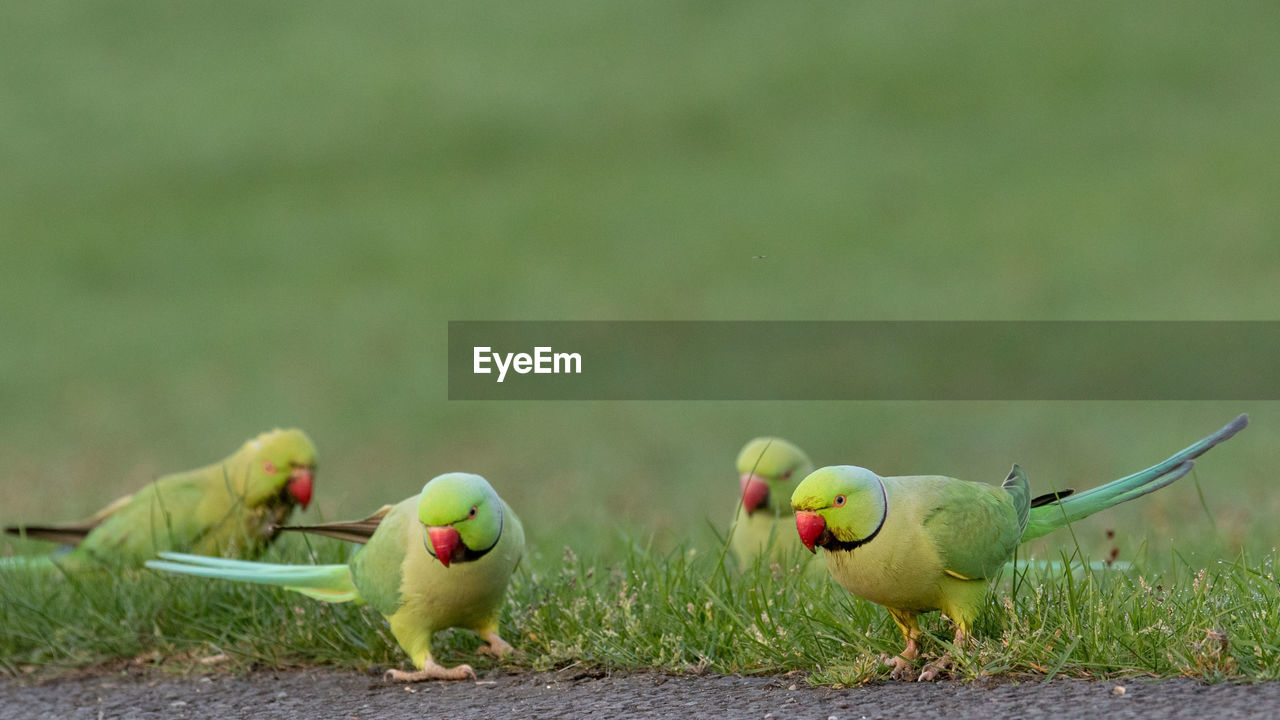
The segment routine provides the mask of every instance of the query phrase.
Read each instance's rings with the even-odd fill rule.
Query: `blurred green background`
[[[409,495],[440,471],[482,472],[523,516],[537,551],[555,556],[564,542],[608,556],[624,534],[668,546],[728,524],[736,497],[735,452],[752,435],[777,433],[806,447],[819,464],[858,463],[884,474],[938,473],[997,482],[1017,460],[1041,491],[1052,482],[1085,487],[1149,465],[1248,410],[1254,425],[1198,465],[1209,517],[1189,481],[1094,520],[1079,533],[1084,546],[1104,554],[1103,529],[1118,528],[1122,557],[1178,551],[1216,556],[1273,546],[1280,405],[1273,403],[690,403],[448,402],[446,394],[446,321],[457,319],[1276,319],[1280,267],[1280,14],[1260,3],[859,3],[811,6],[773,3],[107,3],[5,3],[0,23],[0,521],[74,519],[161,474],[217,460],[261,429],[300,425],[322,452],[314,517],[356,516]]]

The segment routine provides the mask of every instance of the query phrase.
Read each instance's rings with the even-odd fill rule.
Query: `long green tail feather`
[[[344,564],[326,565],[288,565],[227,559],[180,553],[163,552],[158,555],[164,560],[152,560],[145,563],[149,569],[199,576],[280,586],[320,600],[332,602],[360,601],[361,597],[351,578],[348,566]]]
[[[1085,570],[1099,572],[1108,570],[1120,572],[1126,572],[1132,570],[1133,566],[1131,562],[1125,561],[1113,561],[1109,563],[1105,561],[1073,562],[1068,564],[1055,560],[1047,560],[1027,559],[1016,562],[1010,561],[1005,563],[1003,570],[1007,572],[1017,571],[1035,574],[1056,575],[1062,574],[1064,568],[1069,568],[1073,573]]]
[[[23,555],[0,558],[0,571],[11,569],[51,569],[55,566],[51,555],[34,555],[24,556]]]
[[[1039,537],[1102,510],[1155,491],[1177,480],[1190,471],[1194,465],[1193,460],[1234,435],[1248,425],[1248,415],[1242,414],[1219,430],[1161,462],[1141,471],[1098,487],[1031,509],[1028,523],[1021,539],[1025,541]]]

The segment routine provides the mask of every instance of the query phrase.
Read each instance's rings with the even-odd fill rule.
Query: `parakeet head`
[[[841,549],[850,550],[871,541],[879,532],[885,521],[888,510],[888,496],[882,479],[870,470],[854,466],[832,466],[818,469],[803,479],[796,487],[791,497],[798,532],[804,545],[813,553],[819,545],[828,550]]]
[[[420,496],[418,515],[423,527],[423,539],[426,550],[447,567],[454,562],[463,562],[478,559],[494,547],[501,536],[504,518],[502,501],[486,480],[481,476],[467,473],[448,473],[432,479],[424,487]]]
[[[736,463],[740,479],[739,489],[743,510],[749,515],[757,511],[779,514],[788,513],[787,500],[791,488],[797,480],[804,477],[813,470],[813,464],[802,450],[788,441],[774,437],[759,437],[748,442],[739,453]]]
[[[299,429],[276,429],[261,434],[245,443],[238,454],[234,464],[244,463],[244,473],[232,471],[231,475],[245,483],[242,490],[247,505],[257,506],[278,498],[290,506],[298,503],[305,509],[311,500],[317,461],[315,448],[309,437]]]

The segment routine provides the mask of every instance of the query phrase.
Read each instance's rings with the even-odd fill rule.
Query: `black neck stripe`
[[[499,530],[494,541],[489,547],[479,550],[471,550],[459,537],[459,541],[465,550],[460,562],[465,562],[477,560],[491,551],[501,539],[503,532],[505,520],[505,516],[500,499],[496,505],[499,516]]]
[[[871,533],[864,538],[850,541],[842,541],[836,538],[829,528],[825,528],[817,544],[828,551],[839,550],[850,551],[869,543],[874,540],[883,527],[887,519],[888,509],[887,491],[881,479],[877,476],[882,494],[883,508],[881,517],[878,524]]]

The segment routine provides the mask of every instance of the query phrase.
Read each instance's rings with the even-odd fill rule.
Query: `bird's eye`
[[[276,472],[276,468],[272,462],[268,461],[263,461],[263,470],[268,474],[273,474]]]
[[[478,511],[477,506],[472,506],[469,511],[468,518],[476,518]]]
[[[783,480],[789,480],[792,475],[793,471],[789,470],[785,472],[781,476]]]
[[[837,495],[834,500],[834,506],[841,507],[845,504],[846,500],[846,495]]]

